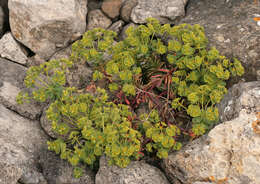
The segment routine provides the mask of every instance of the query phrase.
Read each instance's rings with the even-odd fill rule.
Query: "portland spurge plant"
[[[67,159],[75,168],[75,176],[81,176],[80,162],[91,166],[103,153],[107,156],[110,164],[115,164],[121,167],[126,167],[133,160],[139,159],[146,154],[150,156],[154,154],[160,158],[166,158],[170,150],[179,150],[181,146],[181,137],[189,136],[194,138],[203,134],[213,126],[218,120],[218,110],[216,106],[227,91],[225,82],[232,76],[240,76],[244,73],[244,69],[239,61],[235,57],[231,60],[221,55],[216,48],[208,48],[208,41],[201,26],[184,24],[171,27],[169,24],[162,25],[155,19],[149,18],[146,25],[141,25],[136,28],[130,27],[126,30],[127,38],[116,43],[116,33],[99,28],[88,31],[84,34],[82,39],[73,44],[71,57],[67,59],[49,61],[38,66],[32,67],[28,70],[25,85],[35,91],[31,94],[20,94],[17,98],[19,102],[34,100],[51,103],[47,111],[47,117],[52,124],[53,131],[61,136],[56,140],[48,142],[49,149],[55,151],[63,159]],[[66,76],[69,68],[79,62],[83,62],[93,69],[93,82],[86,85],[86,89],[77,89],[66,85]],[[138,110],[143,104],[147,105],[147,113],[139,114]],[[103,88],[97,87],[102,83]]]

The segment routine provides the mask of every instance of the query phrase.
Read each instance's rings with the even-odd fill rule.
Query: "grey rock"
[[[78,63],[74,64],[71,68],[70,67],[66,75],[67,81],[69,85],[70,86],[75,87],[79,89],[81,89],[87,86],[92,80],[92,76],[93,72],[92,69],[87,66],[85,62],[83,63]]]
[[[108,17],[107,18],[101,10],[97,9],[95,10],[89,11],[87,20],[88,20],[87,30],[92,30],[90,29],[99,28],[97,27],[107,29],[112,23],[112,22]]]
[[[121,18],[126,22],[130,22],[131,20],[130,16],[131,16],[132,9],[138,4],[138,0],[126,0],[123,4],[120,11]]]
[[[19,178],[19,182],[21,183],[28,184],[48,184],[44,177],[43,177],[42,173],[39,172],[35,170],[29,170],[27,169],[25,173],[24,171],[24,174]]]
[[[120,13],[120,10],[123,0],[104,0],[102,4],[101,10],[102,8],[102,10],[109,18],[114,19],[118,17]]]
[[[31,57],[28,57],[27,62],[27,66],[29,67],[34,66],[38,66],[43,63],[47,61],[43,59],[38,55],[37,54]]]
[[[34,178],[35,180],[43,182],[43,177],[38,171],[36,167],[37,157],[41,149],[46,146],[47,137],[46,136],[41,129],[39,125],[39,122],[26,119],[7,109],[2,105],[0,105],[0,164],[1,168],[0,175],[1,180],[8,181],[5,183],[16,184],[19,178],[29,179],[26,177],[32,173],[37,173]]]
[[[260,70],[257,70],[257,80],[260,81]]]
[[[18,167],[14,165],[11,165],[6,163],[2,163],[0,162],[1,169],[0,172],[0,183],[7,184],[16,184],[19,179],[20,178],[22,174],[22,170]]]
[[[4,12],[2,7],[0,5],[0,39],[3,34],[4,32],[4,23],[5,17]]]
[[[102,3],[102,1],[98,0],[88,0],[88,11],[94,10],[97,9],[101,9]]]
[[[43,107],[43,106],[35,102],[33,102],[29,104],[25,103],[21,105],[18,105],[16,101],[16,97],[20,91],[25,91],[29,92],[23,85],[23,81],[25,77],[26,73],[26,68],[22,66],[1,58],[0,59],[0,103],[11,109],[24,116],[25,117],[32,119],[36,119],[41,116],[40,115],[42,111]]]
[[[236,184],[241,183],[253,184],[260,183],[260,165],[259,161],[260,157],[260,136],[253,131],[252,122],[256,120],[256,114],[252,113],[248,114],[246,110],[242,109],[240,112],[239,117],[230,121],[225,122],[212,129],[207,136],[201,137],[185,146],[178,152],[170,154],[168,158],[163,161],[163,168],[165,169],[166,175],[170,178],[173,183],[180,181],[182,183],[190,183],[198,181],[207,181],[211,178],[214,178],[216,182],[222,181],[222,182],[226,180],[229,184]]]
[[[224,97],[220,103],[218,104],[219,114],[221,122],[228,121],[238,117],[239,113],[243,108],[249,112],[247,113],[260,112],[260,81],[255,81],[257,82],[253,82],[241,83],[237,84],[228,90],[228,92]]]
[[[51,60],[57,60],[65,58],[65,59],[69,59],[70,56],[72,51],[71,46],[71,45],[67,47],[56,52],[50,59]]]
[[[260,70],[260,28],[252,18],[255,14],[259,14],[260,10],[260,7],[249,1],[239,0],[234,1],[218,0],[219,1],[209,0],[206,1],[202,0],[197,0],[195,1],[190,1],[187,6],[186,11],[186,15],[182,20],[175,22],[178,24],[184,23],[193,24],[199,24],[205,28],[205,32],[209,40],[210,46],[214,46],[219,50],[221,54],[226,56],[229,58],[235,57],[239,59],[242,63],[246,70],[246,71],[243,77],[246,81],[257,81],[257,71]],[[241,79],[232,78],[229,82],[229,86],[230,86],[236,83]]]
[[[162,172],[159,169],[145,163],[136,161],[130,163],[130,165],[125,168],[121,168],[117,166],[108,166],[106,158],[103,155],[100,160],[100,167],[98,172],[96,176],[96,182],[95,184],[127,184],[169,184],[168,180],[166,178]]]
[[[113,31],[117,33],[119,36],[119,34],[123,28],[124,24],[125,24],[124,21],[120,20],[118,21],[117,21],[111,25],[108,29],[109,30]]]
[[[60,48],[66,47],[69,43],[75,40],[79,37],[85,32],[86,28],[87,0],[69,0],[65,1],[61,0],[44,0],[40,1],[30,0],[9,0],[8,5],[10,12],[9,16],[10,22],[11,30],[15,38],[29,48],[34,52],[44,59],[48,59]]]
[[[131,13],[131,20],[135,23],[145,23],[147,18],[151,17],[156,18],[162,23],[173,23],[173,22],[176,18],[183,17],[185,14],[185,6],[188,1],[189,0],[148,0],[150,1],[144,0],[138,0],[138,4],[133,9]]]
[[[26,51],[14,38],[10,32],[8,33],[6,33],[0,40],[0,56],[4,58],[6,58],[10,60],[24,65],[27,63],[27,59],[28,53],[26,53]]]
[[[84,174],[81,178],[77,179],[73,177],[73,168],[67,161],[63,160],[53,152],[47,151],[48,150],[43,150],[40,155],[40,159],[39,161],[43,171],[43,174],[47,181],[51,184],[66,184],[64,183],[73,184],[94,184],[94,175],[92,171],[89,170],[91,169],[86,169]]]

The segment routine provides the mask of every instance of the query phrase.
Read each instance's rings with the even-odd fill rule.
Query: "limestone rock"
[[[36,66],[38,66],[43,63],[47,61],[43,59],[38,55],[35,55],[31,57],[28,57],[27,62],[27,67]]]
[[[5,20],[4,12],[1,6],[0,7],[0,39],[4,31],[4,18]]]
[[[250,113],[256,112],[260,112],[260,81],[255,81],[257,82],[253,82],[241,83],[237,84],[228,90],[228,92],[224,97],[218,106],[220,118],[221,122],[228,121],[238,117],[239,113],[241,109],[245,109]]]
[[[19,168],[13,165],[10,165],[6,163],[0,163],[1,168],[0,173],[0,183],[7,184],[7,183],[10,184],[16,184],[17,180],[18,181],[22,174],[22,170]]]
[[[120,20],[118,21],[117,21],[111,25],[108,29],[109,30],[113,31],[117,33],[119,36],[119,34],[123,28],[124,24],[124,21]]]
[[[38,172],[35,164],[39,150],[43,148],[46,144],[47,139],[39,126],[39,122],[33,121],[26,119],[7,109],[2,105],[0,105],[0,163],[1,169],[0,174],[0,178],[1,183],[16,184],[19,178],[23,178],[28,181],[27,176],[31,173],[38,173],[38,178],[35,177],[36,184],[43,184],[43,176]]]
[[[215,127],[209,132],[208,136],[204,136],[194,141],[187,145],[180,151],[176,153],[170,154],[168,158],[164,160],[163,165],[167,175],[173,183],[179,181],[183,183],[191,183],[197,181],[207,181],[211,178],[214,178],[216,182],[225,180],[230,184],[235,184],[242,183],[253,184],[260,183],[260,136],[253,132],[252,122],[256,120],[256,114],[249,114],[244,110],[242,110],[239,117],[230,121],[225,122]]]
[[[27,62],[27,57],[28,53],[26,53],[25,49],[15,40],[10,32],[8,33],[6,33],[0,40],[0,56],[4,58],[6,58],[12,61],[25,65]]]
[[[35,119],[39,117],[42,111],[43,107],[43,106],[35,102],[29,104],[25,103],[21,105],[18,105],[16,101],[16,97],[20,91],[25,90],[26,90],[24,86],[23,85],[23,81],[25,77],[26,73],[26,68],[22,66],[1,58],[0,59],[0,103],[13,110],[26,117],[31,119]]]
[[[102,3],[102,1],[98,0],[88,0],[88,11],[94,10],[97,9],[101,9]]]
[[[101,6],[103,12],[109,17],[112,19],[114,19],[118,17],[120,13],[120,10],[122,3],[123,0],[104,0],[102,4],[102,8]]]
[[[107,18],[101,10],[97,9],[95,10],[89,11],[88,16],[88,21],[87,30],[89,30],[100,27],[101,28],[107,29],[112,23],[112,22],[108,17]]]
[[[219,1],[211,0],[197,0],[195,1],[190,1],[187,6],[186,11],[186,15],[184,18],[177,22],[177,24],[185,23],[192,24],[199,24],[205,28],[205,32],[209,40],[210,46],[214,46],[219,50],[221,54],[226,56],[229,58],[235,57],[239,59],[245,67],[246,71],[243,77],[246,81],[257,81],[257,71],[260,70],[260,35],[259,37],[260,28],[255,21],[251,21],[255,14],[259,14],[260,10],[260,7],[249,1],[239,0],[234,1],[218,0]],[[235,80],[234,78],[228,82],[230,86],[238,82],[239,78]]]
[[[106,158],[103,155],[100,160],[100,167],[98,172],[96,176],[96,183],[94,184],[123,184],[121,183],[128,184],[169,184],[168,180],[166,178],[162,172],[159,169],[145,163],[136,161],[132,162],[131,162],[129,166],[125,168],[121,168],[116,166],[108,166]]]
[[[39,161],[43,171],[43,174],[47,181],[51,184],[53,183],[58,184],[66,184],[64,183],[73,184],[94,184],[94,176],[93,172],[88,169],[86,171],[82,177],[78,179],[74,178],[73,175],[73,168],[67,161],[60,159],[60,157],[53,152],[51,152],[47,150],[43,150],[40,155],[40,161]]]
[[[71,45],[67,47],[56,52],[50,59],[51,60],[58,60],[63,58],[68,59],[69,59],[70,56],[72,51]]]
[[[131,20],[135,23],[145,23],[147,18],[152,17],[157,18],[162,23],[172,23],[176,18],[181,17],[185,15],[185,6],[188,1],[189,0],[148,0],[150,1],[144,0],[138,0],[138,4],[133,9],[131,13]]]
[[[66,47],[70,42],[75,40],[81,35],[85,32],[86,26],[87,0],[54,0],[56,1],[50,0],[37,1],[33,0],[9,0],[8,5],[10,11],[9,13],[11,30],[15,38],[33,51],[44,59],[48,59],[60,48]]]
[[[138,3],[138,0],[126,0],[123,4],[121,9],[120,12],[121,18],[126,22],[130,22],[131,20],[130,18],[132,10]]]

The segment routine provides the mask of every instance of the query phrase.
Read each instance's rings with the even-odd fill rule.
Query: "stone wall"
[[[75,184],[104,184],[156,184],[161,183],[170,184],[208,184],[221,183],[237,184],[241,183],[254,184],[260,183],[260,170],[259,159],[260,151],[259,136],[252,124],[257,118],[255,113],[260,111],[259,103],[260,97],[259,79],[260,75],[260,26],[252,19],[260,13],[260,4],[255,4],[250,0],[206,0],[136,0],[8,0],[0,0],[0,7],[0,163],[0,183],[7,184],[62,184],[66,183]],[[51,133],[49,124],[43,112],[47,104],[42,105],[37,103],[20,105],[16,104],[15,97],[20,91],[27,90],[23,84],[26,71],[30,65],[37,65],[51,59],[68,57],[71,52],[71,44],[78,39],[88,30],[99,27],[115,31],[118,35],[118,40],[125,38],[124,30],[128,27],[145,23],[146,17],[155,17],[162,23],[176,24],[185,23],[193,24],[198,23],[203,26],[212,46],[216,46],[222,54],[240,59],[246,69],[246,74],[240,79],[229,81],[231,88],[219,106],[221,119],[221,123],[204,136],[191,142],[180,151],[170,154],[168,159],[162,161],[162,167],[159,169],[143,161],[134,161],[125,169],[107,165],[105,156],[100,159],[100,167],[97,175],[88,168],[83,178],[77,179],[72,177],[72,167],[53,153],[47,150],[46,141],[56,136]],[[71,69],[71,74],[68,78],[68,83],[77,87],[82,86],[78,79],[84,77],[83,83],[87,83],[91,74],[91,69],[85,66],[78,66]]]

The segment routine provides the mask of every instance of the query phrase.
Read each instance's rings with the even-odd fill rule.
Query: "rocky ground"
[[[260,184],[260,137],[257,124],[251,124],[257,120],[256,112],[260,112],[260,27],[252,18],[260,16],[260,1],[257,5],[253,0],[136,0],[69,0],[65,2],[60,0],[1,0],[0,5],[0,167],[0,184],[81,184],[123,184],[156,184],[161,183],[170,184],[212,184],[217,183],[240,184]],[[47,104],[41,105],[36,103],[30,104],[18,105],[15,100],[16,95],[22,90],[26,90],[22,82],[29,66],[39,64],[49,59],[66,57],[70,56],[71,44],[86,31],[96,27],[100,27],[116,31],[121,39],[125,37],[124,30],[131,25],[135,26],[142,23],[149,16],[155,17],[163,23],[178,24],[182,23],[199,24],[204,27],[211,46],[215,46],[225,56],[239,58],[246,69],[246,73],[242,78],[230,80],[228,93],[219,105],[219,109],[221,122],[207,134],[187,144],[182,150],[170,154],[168,159],[163,160],[159,169],[143,161],[132,162],[127,168],[122,169],[115,166],[107,166],[105,157],[100,158],[100,167],[97,173],[88,169],[82,178],[76,179],[72,177],[72,167],[53,153],[47,150],[46,141],[54,137],[43,112]],[[79,66],[72,69],[71,74],[67,79],[70,84],[78,87],[88,82],[91,75],[91,68]],[[81,77],[83,81],[78,82]]]

